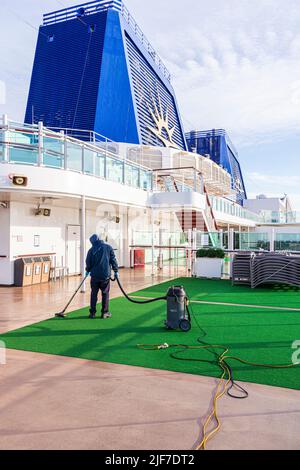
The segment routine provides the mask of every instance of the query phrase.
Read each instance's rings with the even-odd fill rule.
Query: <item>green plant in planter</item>
[[[206,249],[202,248],[204,249],[199,249],[196,254],[196,257],[199,258],[215,258],[224,259],[225,255],[225,253],[223,249],[217,248],[210,248]]]

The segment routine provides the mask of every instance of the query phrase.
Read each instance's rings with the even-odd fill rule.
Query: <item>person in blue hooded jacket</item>
[[[119,268],[113,248],[108,244],[103,241],[95,234],[90,239],[92,247],[88,252],[86,260],[86,275],[91,275],[91,295],[90,314],[90,318],[95,318],[97,311],[97,305],[99,290],[101,290],[102,296],[102,311],[101,318],[105,319],[111,317],[111,313],[109,311],[109,303],[110,283],[111,271],[112,269],[117,277]]]

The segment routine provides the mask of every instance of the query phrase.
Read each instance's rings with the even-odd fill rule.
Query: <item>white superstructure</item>
[[[206,157],[173,149],[113,143],[101,136],[91,134],[83,140],[70,136],[68,132],[58,132],[44,128],[41,124],[32,126],[11,122],[3,115],[0,125],[0,284],[11,285],[14,281],[14,261],[19,257],[43,254],[51,256],[55,266],[64,268],[69,275],[78,274],[84,270],[84,261],[89,235],[96,232],[105,237],[115,247],[121,266],[131,266],[130,254],[134,246],[149,246],[150,253],[146,254],[146,260],[150,260],[157,246],[165,245],[172,259],[172,245],[189,243],[190,232],[208,234],[207,239],[214,244],[225,231],[229,237],[230,232],[244,232],[250,236],[264,220],[260,211],[250,210],[235,203],[231,187],[231,178],[228,172]]]

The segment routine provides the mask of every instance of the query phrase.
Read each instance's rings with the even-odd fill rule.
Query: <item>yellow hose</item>
[[[235,356],[225,355],[229,352],[229,348],[222,345],[214,345],[192,346],[177,344],[169,345],[166,343],[162,345],[152,344],[147,345],[143,344],[136,345],[139,349],[148,350],[157,350],[171,348],[183,347],[186,349],[197,350],[214,348],[219,349],[223,349],[223,353],[218,358],[218,365],[222,368],[223,372],[218,384],[214,397],[212,411],[206,419],[202,431],[203,438],[199,445],[194,450],[206,450],[207,442],[221,429],[221,423],[218,416],[218,400],[225,395],[232,380],[232,375],[230,370],[225,361],[228,360],[234,360],[244,364],[257,367],[277,369],[285,369],[299,366],[299,364],[276,365],[256,363],[244,360]],[[209,424],[213,422],[215,421],[215,427],[209,432],[207,431]]]

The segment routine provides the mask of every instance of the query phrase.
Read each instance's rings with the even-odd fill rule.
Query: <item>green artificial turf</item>
[[[253,305],[290,308],[300,308],[300,293],[299,289],[287,286],[269,285],[252,290],[249,286],[238,285],[232,286],[231,281],[223,280],[215,280],[191,278],[180,278],[175,280],[169,281],[134,293],[134,295],[149,297],[156,297],[161,295],[167,291],[168,287],[175,285],[182,285],[185,287],[187,294],[192,300],[241,304],[248,305]]]
[[[230,354],[246,360],[260,363],[283,364],[291,362],[293,352],[292,347],[293,342],[300,339],[300,312],[263,310],[246,307],[235,307],[219,305],[193,304],[193,329],[188,333],[168,331],[164,328],[165,312],[165,301],[141,306],[129,303],[125,298],[118,298],[111,301],[112,320],[88,319],[88,308],[75,311],[66,319],[53,318],[0,336],[8,348],[101,361],[195,374],[219,377],[220,372],[217,366],[195,361],[194,359],[213,359],[207,351],[187,350],[179,355],[190,361],[176,360],[170,357],[170,349],[155,351],[146,351],[138,349],[137,344],[179,344],[197,345],[197,338],[211,344],[223,344],[230,347]],[[285,370],[263,369],[230,361],[236,380],[253,382],[296,389],[300,389],[300,367]],[[206,281],[190,279],[179,279],[170,284],[184,284],[189,286],[190,294],[195,295],[206,285],[206,298],[223,300],[221,293],[225,291],[229,302],[230,288],[235,298],[243,297],[238,301],[249,304],[249,298],[252,294],[243,287],[231,288],[230,283],[225,284],[221,281]],[[152,296],[163,293],[167,284],[147,289],[147,294]],[[291,299],[299,294],[288,292],[282,292],[279,299]],[[207,334],[203,338],[203,331],[198,328],[197,321]],[[212,287],[212,291],[208,294],[208,286]],[[276,295],[267,291],[265,295]],[[263,290],[259,295],[263,297]]]

